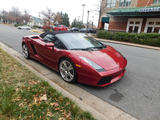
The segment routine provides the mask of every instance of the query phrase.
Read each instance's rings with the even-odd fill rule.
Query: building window
[[[146,23],[145,30],[144,32],[147,33],[160,33],[160,18],[148,18]]]
[[[107,8],[112,8],[116,7],[116,1],[118,0],[107,0],[107,4],[106,2]]]
[[[129,18],[128,21],[127,28],[126,32],[133,33],[140,33],[141,31],[141,30],[143,19],[139,18]]]
[[[154,4],[160,4],[160,0],[154,0],[154,2],[153,0]]]
[[[131,4],[131,0],[120,0],[119,5],[119,7],[129,7]]]

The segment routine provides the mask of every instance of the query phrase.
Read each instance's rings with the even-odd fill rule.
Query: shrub
[[[25,25],[23,24],[15,24],[14,26],[16,27]]]
[[[32,27],[35,29],[39,28],[37,29],[39,29],[43,28],[42,27],[35,25]]]
[[[101,30],[97,32],[97,37],[99,38],[112,40],[119,41],[129,42],[133,43],[142,44],[154,46],[160,47],[160,34],[156,33],[139,33],[141,34],[132,33],[116,32],[109,32],[102,30]]]

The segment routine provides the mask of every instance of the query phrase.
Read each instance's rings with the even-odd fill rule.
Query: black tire
[[[22,51],[24,58],[29,59],[30,59],[30,55],[29,50],[26,44],[24,42],[22,45]]]
[[[64,59],[62,59],[59,63],[59,73],[60,75],[64,81],[69,83],[73,83],[77,81],[77,75],[75,67],[72,61],[66,58]],[[66,69],[65,68],[64,68],[63,69],[64,69],[65,69],[65,70],[64,70],[62,70],[62,69],[62,66],[64,66],[64,63],[65,61],[68,68],[74,68],[72,69],[68,69],[68,71],[66,67]],[[63,75],[66,74],[67,76],[67,78]],[[71,76],[69,75],[73,75],[73,79]]]

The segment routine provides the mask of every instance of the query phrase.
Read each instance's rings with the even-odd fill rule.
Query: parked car
[[[32,28],[26,25],[22,25],[24,26],[19,26],[16,28],[23,30],[31,30]]]
[[[87,31],[88,33],[92,33],[95,34],[96,33],[96,29],[89,28]]]
[[[79,32],[86,33],[87,33],[87,29],[85,28],[81,28],[79,31]]]
[[[63,80],[70,83],[74,82],[78,82],[90,85],[103,87],[113,83],[117,81],[123,77],[126,71],[127,60],[124,56],[112,47],[108,45],[106,45],[83,33],[61,32],[48,32],[40,35],[35,35],[27,36],[23,37],[22,44],[22,48],[23,54],[26,59],[32,58],[37,60],[41,62],[59,73]]]
[[[49,25],[51,26],[44,25],[42,28],[45,32],[50,31],[68,31],[68,27],[67,27],[64,25]]]
[[[75,27],[74,27],[69,30],[72,32],[79,32],[79,28]]]
[[[55,31],[68,31],[68,27],[64,25],[56,25],[58,26],[53,26],[52,30],[53,29]]]

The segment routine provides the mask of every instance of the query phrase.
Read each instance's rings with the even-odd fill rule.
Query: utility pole
[[[83,24],[84,14],[85,6],[87,5],[83,4],[82,3],[83,8],[82,15],[82,22]]]
[[[94,21],[93,23],[94,19],[94,16],[92,16],[92,28],[93,30]]]
[[[88,9],[87,13],[88,11],[87,23],[87,31],[89,27],[89,15],[90,11]]]
[[[98,26],[98,28],[100,28],[100,24],[102,12],[102,0],[100,0],[100,4],[99,13]]]

